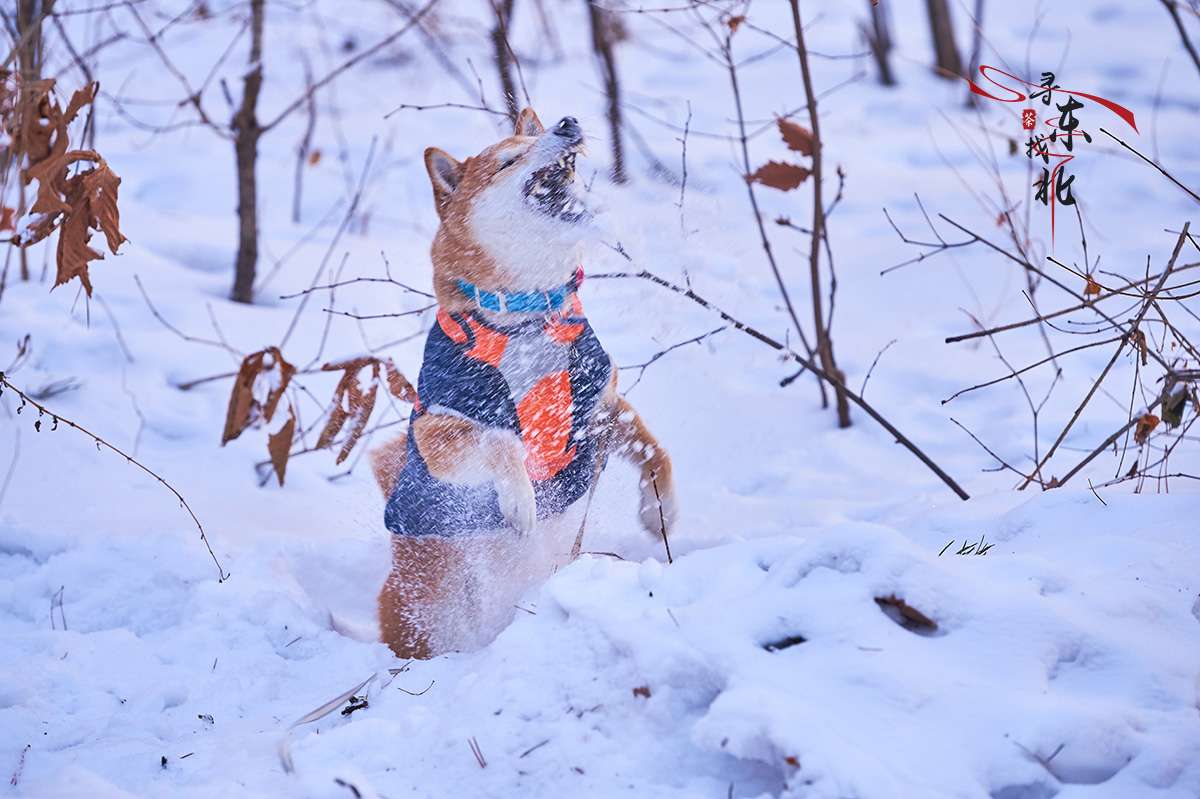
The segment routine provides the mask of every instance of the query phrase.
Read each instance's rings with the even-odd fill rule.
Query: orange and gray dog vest
[[[441,309],[428,336],[417,388],[419,398],[410,419],[406,465],[385,509],[385,524],[394,534],[451,536],[504,529],[505,525],[492,484],[466,485],[439,480],[431,475],[415,443],[411,424],[424,413],[449,414],[519,434],[526,448],[525,466],[532,481],[539,519],[559,513],[586,493],[594,473],[597,442],[587,429],[612,373],[611,362],[584,316],[577,295],[568,311],[506,327],[491,327],[474,313],[450,314]]]

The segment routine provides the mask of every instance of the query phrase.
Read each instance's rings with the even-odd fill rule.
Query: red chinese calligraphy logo
[[[1054,90],[1067,95],[1067,102],[1055,105],[1060,114],[1057,118],[1052,114],[1042,122],[1051,129],[1049,134],[1036,135],[1031,132],[1025,154],[1031,158],[1040,157],[1047,166],[1034,186],[1037,191],[1034,199],[1051,208],[1052,242],[1054,237],[1056,204],[1074,205],[1076,201],[1070,189],[1075,176],[1067,174],[1065,167],[1074,157],[1073,150],[1075,137],[1082,137],[1085,142],[1092,143],[1091,135],[1078,127],[1080,123],[1073,113],[1085,105],[1075,97],[1081,97],[1093,101],[1116,114],[1137,132],[1134,114],[1118,104],[1097,96],[1064,90],[1054,82],[1054,73],[1042,72],[1043,82],[1039,85],[1028,82],[990,66],[980,66],[980,73],[991,83],[1011,95],[1007,98],[995,96],[968,80],[972,92],[1002,102],[1022,102],[1026,100],[1040,99],[1043,105],[1050,106]],[[1024,94],[1000,83],[991,77],[989,72],[994,72],[1038,90],[1029,94]],[[1034,132],[1037,124],[1035,109],[1024,109],[1021,116],[1023,129]],[[1050,151],[1050,143],[1060,143],[1067,152],[1059,153]],[[1053,169],[1048,169],[1051,158],[1057,159]]]

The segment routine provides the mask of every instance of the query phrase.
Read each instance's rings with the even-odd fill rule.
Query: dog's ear
[[[516,121],[515,128],[515,135],[522,136],[541,136],[545,131],[543,126],[532,107],[526,107],[520,113]]]
[[[424,159],[432,184],[436,208],[440,217],[444,217],[444,209],[450,198],[460,185],[463,177],[464,165],[439,148],[431,147],[425,151]]]

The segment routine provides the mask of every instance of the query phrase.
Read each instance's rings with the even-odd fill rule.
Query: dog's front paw
[[[639,483],[641,491],[641,501],[639,511],[641,523],[648,532],[655,535],[668,534],[672,531],[678,512],[678,505],[669,463],[665,469],[656,470],[644,476]]]
[[[532,484],[527,476],[521,475],[522,479],[497,479],[496,486],[500,509],[506,523],[512,526],[520,533],[532,533],[536,526],[537,518],[536,501]]]

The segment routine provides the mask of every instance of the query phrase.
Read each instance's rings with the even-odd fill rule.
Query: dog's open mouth
[[[567,222],[577,222],[586,214],[586,206],[575,190],[575,163],[582,144],[575,144],[564,151],[558,158],[556,162],[536,171],[526,183],[524,189],[524,194],[527,200],[543,213],[551,217]]]

